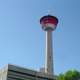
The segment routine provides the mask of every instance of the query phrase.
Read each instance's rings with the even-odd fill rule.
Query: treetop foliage
[[[65,74],[60,74],[57,78],[57,80],[80,80],[80,72],[76,70],[70,70],[64,73]]]

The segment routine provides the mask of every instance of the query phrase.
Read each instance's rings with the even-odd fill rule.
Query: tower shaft
[[[52,74],[53,76],[53,52],[52,39],[52,31],[51,30],[47,30],[46,33],[46,51],[45,64],[45,72],[49,74]]]

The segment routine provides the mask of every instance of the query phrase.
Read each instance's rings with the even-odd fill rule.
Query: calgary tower
[[[52,35],[52,30],[53,32],[56,28],[58,23],[58,19],[54,16],[50,15],[45,15],[47,16],[43,16],[40,20],[40,24],[42,25],[42,29],[46,32],[46,51],[45,64],[45,73],[52,75],[54,75],[53,64],[53,49],[52,40],[53,42]]]

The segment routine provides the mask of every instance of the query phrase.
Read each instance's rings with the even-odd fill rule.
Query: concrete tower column
[[[53,52],[52,39],[52,31],[51,30],[47,30],[46,33],[46,50],[45,63],[45,72],[49,74],[53,74]]]

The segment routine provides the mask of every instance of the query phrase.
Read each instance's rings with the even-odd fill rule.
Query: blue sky
[[[54,61],[54,66],[55,74],[60,74],[58,73],[64,72],[70,69],[76,69],[80,71],[80,0],[0,0],[0,67],[2,67],[7,64],[9,63],[35,70],[39,70],[39,68],[44,66],[45,47],[45,32],[41,29],[41,25],[39,23],[39,19],[43,16],[48,14],[48,10],[50,10],[50,14],[57,16],[59,20],[59,23],[56,30],[53,33],[53,43]]]

